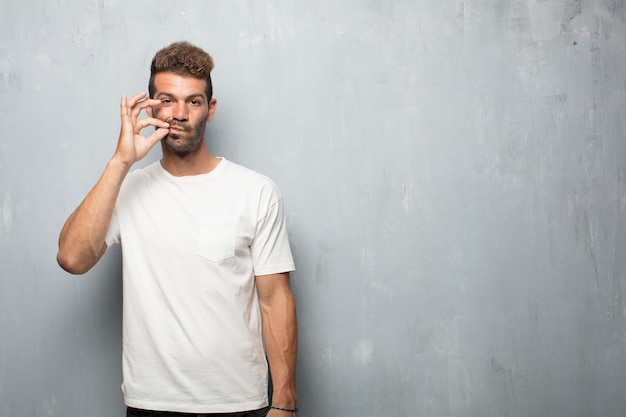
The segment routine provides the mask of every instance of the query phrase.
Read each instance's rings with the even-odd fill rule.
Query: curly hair
[[[157,52],[152,60],[149,87],[149,91],[150,97],[153,97],[155,92],[154,79],[157,74],[163,72],[170,72],[184,76],[188,76],[206,81],[206,94],[209,101],[212,97],[212,85],[210,73],[214,66],[212,57],[202,49],[188,42],[175,42]]]

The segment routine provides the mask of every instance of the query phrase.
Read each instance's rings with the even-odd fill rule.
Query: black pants
[[[261,409],[241,412],[229,413],[217,413],[209,414],[187,413],[159,411],[146,410],[127,407],[126,417],[265,417],[269,411],[269,406]]]

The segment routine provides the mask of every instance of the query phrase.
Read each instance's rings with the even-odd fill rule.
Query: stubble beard
[[[185,130],[174,133],[170,133],[162,139],[162,143],[166,151],[179,157],[185,157],[195,152],[202,144],[206,127],[205,123],[201,123],[191,127],[178,124]]]

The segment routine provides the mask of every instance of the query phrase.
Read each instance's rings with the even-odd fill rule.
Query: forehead
[[[193,77],[180,75],[170,72],[163,72],[155,75],[154,82],[155,96],[159,94],[167,94],[173,96],[188,97],[190,96],[201,95],[206,97],[206,81],[202,79],[198,79]]]

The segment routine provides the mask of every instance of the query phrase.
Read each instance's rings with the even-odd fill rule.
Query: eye
[[[198,99],[193,99],[190,101],[192,105],[194,105],[198,106],[202,104],[200,100]]]
[[[173,101],[169,98],[165,98],[160,101],[164,104],[171,104]]]

